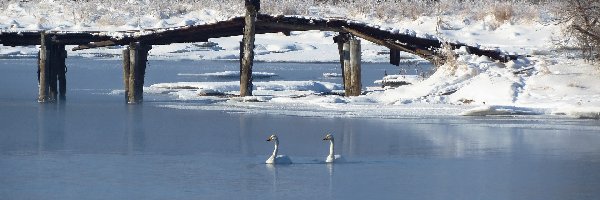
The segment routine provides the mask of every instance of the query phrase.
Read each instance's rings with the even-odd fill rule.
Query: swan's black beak
[[[269,139],[266,139],[266,141],[271,141],[271,138],[267,138]]]

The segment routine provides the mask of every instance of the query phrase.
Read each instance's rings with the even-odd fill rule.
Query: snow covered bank
[[[528,108],[524,108],[512,106],[483,106],[479,107],[473,108],[461,113],[461,115],[468,116],[479,116],[500,115],[532,115],[543,114],[543,112],[533,110],[533,109]]]
[[[146,92],[158,94],[165,94],[174,95],[181,99],[187,100],[197,98],[202,98],[207,93],[227,95],[233,96],[239,94],[239,81],[233,81],[229,82],[190,82],[168,83],[155,84],[145,89]],[[255,90],[254,95],[260,95],[287,96],[289,97],[314,94],[318,95],[323,94],[329,94],[337,90],[341,90],[344,88],[339,84],[315,81],[278,81],[258,82],[254,81],[253,85]]]
[[[356,97],[344,97],[342,84],[314,81],[276,81],[262,82],[258,81],[254,83],[254,97],[236,97],[239,92],[239,82],[191,82],[155,84],[146,89],[148,93],[157,95],[166,94],[182,101],[204,102],[207,98],[209,103],[194,106],[198,109],[214,109],[209,107],[224,109],[231,108],[235,110],[273,109],[274,107],[291,110],[291,112],[304,112],[308,109],[326,115],[339,112],[350,113],[354,116],[370,116],[393,117],[419,115],[453,115],[474,116],[523,115],[548,115],[587,119],[598,119],[600,111],[600,78],[600,69],[587,63],[575,61],[578,67],[566,67],[559,62],[551,61],[558,58],[550,57],[524,58],[508,63],[495,62],[485,57],[463,54],[452,63],[448,63],[438,68],[434,74],[427,78],[405,75],[389,75],[387,81],[400,80],[411,83],[395,87],[389,87],[366,90],[367,94]],[[219,72],[207,75],[219,75],[225,73]],[[253,102],[250,107],[249,102]],[[366,112],[361,114],[356,112]]]
[[[600,107],[562,107],[564,108],[559,108],[553,111],[552,110],[552,114],[559,115],[565,115],[576,118],[583,119],[600,119]]]

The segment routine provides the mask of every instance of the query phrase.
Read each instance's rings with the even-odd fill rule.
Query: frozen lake
[[[35,59],[0,60],[0,199],[385,199],[600,199],[600,122],[596,120],[581,120],[547,117],[413,117],[389,119],[381,118],[308,117],[237,112],[171,109],[163,106],[186,103],[147,95],[143,105],[125,106],[123,95],[110,94],[114,90],[122,88],[122,72],[119,60],[69,59],[67,103],[63,105],[38,105]],[[206,73],[237,70],[237,62],[218,61],[150,61],[145,84],[182,81],[218,81],[204,77],[176,75],[180,73]],[[324,78],[323,73],[340,72],[336,63],[258,63],[254,70],[276,73],[270,80],[318,80],[339,83],[340,79]],[[274,145],[264,140],[276,132],[281,140],[281,152],[290,156],[295,163],[287,166],[272,166],[264,164]],[[322,163],[328,152],[328,143],[321,140],[327,131],[336,135],[336,152],[345,156],[348,162],[331,165]],[[363,64],[364,84],[369,85],[386,71],[390,73],[398,69],[386,64]]]

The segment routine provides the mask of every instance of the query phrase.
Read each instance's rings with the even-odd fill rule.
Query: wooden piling
[[[138,67],[136,75],[137,75],[136,88],[137,92],[136,93],[139,104],[143,101],[143,88],[145,81],[145,75],[147,66],[148,56],[149,51],[152,47],[149,45],[140,45],[140,50],[138,61]]]
[[[65,45],[56,43],[51,39],[51,35],[44,33],[40,33],[40,50],[38,54],[38,73],[39,91],[38,102],[43,103],[56,102],[57,99],[64,100],[66,99],[66,79],[65,60],[66,56]]]
[[[390,49],[390,64],[398,66],[400,65],[400,51],[395,49]]]
[[[62,45],[58,45],[57,51],[58,50],[60,54],[58,58],[57,74],[57,78],[59,83],[59,100],[63,103],[66,99],[66,74],[67,70],[66,65],[67,52],[65,49],[65,45],[60,44]]]
[[[240,40],[239,53],[239,64],[240,80],[240,84],[242,83],[243,65],[244,50],[244,46],[243,37],[241,42]],[[240,88],[241,90],[241,85]]]
[[[342,77],[342,84],[344,87],[344,91],[347,87],[346,86],[346,67],[345,60],[349,60],[348,46],[345,52],[344,48],[344,44],[347,43],[350,38],[350,35],[346,33],[338,33],[340,34],[334,37],[333,36],[334,44],[335,42],[338,46],[338,51],[340,58],[340,66]]]
[[[50,40],[48,39],[46,34],[42,32],[40,36],[41,39],[40,44],[39,60],[38,67],[39,92],[38,98],[38,102],[43,103],[47,102],[48,100],[48,81],[49,75],[48,52],[48,44],[47,40]]]
[[[343,43],[343,51],[342,55],[343,59],[343,79],[345,94],[345,96],[351,96],[352,92],[351,90],[352,86],[351,77],[352,76],[350,52],[350,41],[349,43],[348,41]]]
[[[361,43],[360,39],[352,38],[349,43],[350,47],[350,56],[351,70],[350,75],[351,87],[351,91],[350,96],[358,96],[360,95],[362,91],[361,74]]]
[[[138,76],[136,73],[138,73],[139,69],[138,63],[139,51],[139,43],[135,43],[129,46],[130,58],[130,67],[129,86],[128,99],[128,103],[133,104],[138,103],[139,99],[137,99],[138,95],[136,95],[137,90],[136,89],[136,83]]]
[[[58,81],[59,69],[59,65],[61,65],[62,55],[62,50],[60,50],[61,45],[59,45],[51,41],[47,47],[47,50],[49,50],[47,59],[49,64],[50,65],[45,67],[49,69],[48,74],[49,74],[48,79],[48,102],[55,102],[58,98]]]
[[[346,77],[343,75],[345,74],[344,71],[344,51],[343,47],[344,43],[342,42],[336,42],[338,46],[338,50],[340,58],[340,66],[342,77]],[[345,80],[346,79],[342,78],[342,85],[345,86]]]
[[[130,72],[130,53],[129,48],[125,48],[123,51],[123,73],[124,91],[125,102],[129,102],[129,90],[130,84],[129,86]]]
[[[251,96],[253,84],[252,83],[252,70],[254,55],[255,29],[255,25],[258,12],[260,8],[260,0],[245,0],[246,13],[245,18],[245,23],[243,39],[243,53],[241,69],[240,74],[240,96]]]
[[[133,104],[141,103],[143,100],[143,89],[148,52],[151,48],[151,46],[138,43],[133,43],[129,45],[129,67],[128,94],[128,103]]]
[[[129,73],[128,96],[128,100],[127,102],[131,104],[136,103],[135,88],[135,82],[136,74],[135,76],[136,71],[136,67],[135,66],[137,62],[136,58],[138,57],[138,51],[135,49],[138,49],[138,45],[137,43],[133,43],[128,46],[130,54],[129,58],[130,65],[129,63],[130,68]]]

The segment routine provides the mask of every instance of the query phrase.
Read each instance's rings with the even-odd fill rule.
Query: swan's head
[[[322,139],[325,140],[334,140],[334,138],[332,134],[328,134]]]
[[[276,135],[271,135],[270,137],[265,140],[267,141],[278,141],[278,139]]]

